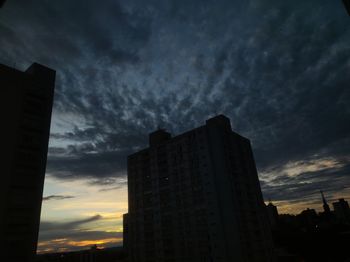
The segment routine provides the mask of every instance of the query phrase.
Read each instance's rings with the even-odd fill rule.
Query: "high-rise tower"
[[[270,201],[269,202],[266,206],[266,208],[267,212],[271,227],[274,228],[278,225],[278,220],[279,216],[277,207]]]
[[[55,71],[38,64],[33,64],[24,72],[5,66],[0,64],[0,84],[1,90],[0,103],[1,127],[0,131],[1,149],[0,220],[0,261],[18,261],[23,262],[32,261],[36,251],[39,227],[43,187],[46,165],[51,115],[53,100],[55,77]]]
[[[272,260],[272,243],[269,225],[260,187],[251,147],[249,140],[232,131],[230,121],[227,117],[220,115],[206,121],[205,125],[174,137],[164,130],[157,130],[149,135],[150,147],[128,156],[128,177],[129,211],[127,218],[127,239],[125,240],[131,262],[152,262],[165,261],[184,262],[209,261],[216,262],[239,261],[260,262]]]
[[[334,213],[336,217],[339,222],[344,223],[350,224],[350,210],[348,202],[344,199],[342,198],[335,202],[333,203],[334,211]]]

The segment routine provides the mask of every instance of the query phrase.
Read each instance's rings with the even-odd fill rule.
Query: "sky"
[[[38,248],[39,252],[78,250],[97,244],[103,248],[122,244],[122,214],[127,212],[127,192],[126,159],[128,154],[147,147],[149,133],[159,126],[176,135],[204,124],[206,119],[220,113],[227,115],[230,119],[234,130],[251,139],[264,198],[277,205],[280,213],[297,213],[307,207],[321,209],[319,190],[323,190],[330,203],[341,197],[350,200],[350,20],[340,0],[250,0],[245,1],[231,0],[63,0],[59,1],[41,0],[8,0],[0,12],[0,63],[23,70],[35,61],[57,70],[57,74]]]

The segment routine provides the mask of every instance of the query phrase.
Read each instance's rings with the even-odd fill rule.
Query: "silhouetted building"
[[[350,0],[343,0],[343,2],[348,13],[350,16]]]
[[[323,191],[320,191],[322,199],[324,212],[325,214],[329,214],[331,213],[330,208],[324,196]]]
[[[41,65],[34,63],[24,72],[5,66],[0,64],[0,79],[1,93],[0,100],[1,108],[0,112],[2,121],[0,138],[2,151],[1,162],[0,209],[0,261],[19,261],[24,262],[31,261],[36,252],[41,208],[43,186],[45,173],[50,125],[54,90],[55,71]]]
[[[41,254],[37,256],[35,262],[126,262],[125,253],[121,247],[107,248],[99,248],[95,245],[88,250],[85,250],[60,253]]]
[[[277,207],[270,202],[269,202],[267,206],[266,204],[266,208],[267,212],[271,227],[273,228],[277,226],[278,222],[278,216],[279,218]]]
[[[344,222],[344,211],[349,209],[349,205],[344,199],[340,199],[333,204],[334,208],[334,212],[327,213],[327,211],[317,213],[314,209],[306,209],[296,216],[287,214],[283,215],[279,215],[279,223],[277,228],[273,232],[274,246],[278,257],[278,261],[293,261],[298,262],[303,261],[308,262],[315,261],[319,262],[340,261],[350,261],[350,254],[348,248],[350,241],[350,224]],[[286,251],[287,256],[282,252]],[[293,255],[288,257],[291,253]]]
[[[342,223],[350,223],[350,210],[348,202],[342,198],[337,201],[333,203],[334,213],[338,221]]]
[[[128,235],[129,229],[129,223],[128,214],[124,214],[123,217],[123,247],[126,252],[128,249],[128,244],[127,246],[129,239]]]
[[[229,119],[222,114],[206,121],[206,125],[197,128],[172,138],[169,132],[160,129],[150,134],[150,147],[128,156],[128,188],[129,198],[128,229],[128,244],[129,258],[130,262],[167,261],[181,262],[212,261],[243,261],[272,261],[272,239],[264,202],[262,196],[251,146],[249,140],[232,131]]]
[[[304,227],[308,229],[313,229],[317,226],[318,220],[318,216],[316,210],[314,209],[307,208],[307,209],[302,211],[298,216],[299,220],[300,218],[301,226]]]
[[[0,0],[0,8],[3,6],[6,0]]]

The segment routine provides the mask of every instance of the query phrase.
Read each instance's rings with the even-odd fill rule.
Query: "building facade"
[[[342,198],[335,202],[333,203],[334,213],[338,221],[342,223],[349,224],[350,224],[350,210],[348,202],[343,198]]]
[[[276,206],[271,203],[273,202],[270,202],[266,205],[266,209],[269,221],[272,229],[276,228],[278,225],[278,221],[279,217],[278,210]]]
[[[2,121],[1,130],[1,159],[0,212],[0,261],[31,261],[36,252],[39,227],[42,197],[47,155],[52,106],[53,100],[55,77],[55,71],[38,64],[33,64],[24,72],[5,66],[0,64],[0,81],[1,93],[0,100],[1,108],[0,112]]]
[[[127,218],[127,248],[130,261],[134,262],[169,261],[184,262],[207,261],[224,262],[231,261],[260,262],[273,260],[273,255],[271,233],[263,200],[252,150],[249,140],[232,131],[230,121],[227,117],[220,115],[206,121],[205,125],[174,137],[164,130],[159,130],[149,135],[149,148],[140,151],[128,157],[128,180],[129,212]]]

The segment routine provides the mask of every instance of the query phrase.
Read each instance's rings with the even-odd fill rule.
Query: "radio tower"
[[[321,196],[322,196],[323,206],[324,212],[325,214],[329,214],[330,212],[330,208],[325,198],[322,190],[320,190]]]

